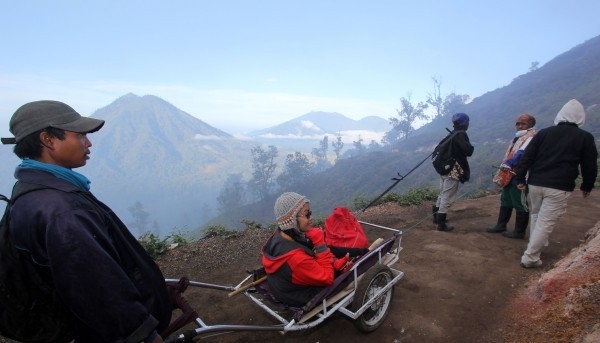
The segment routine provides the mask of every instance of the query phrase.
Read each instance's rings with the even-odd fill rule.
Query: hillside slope
[[[232,333],[206,338],[205,342],[271,342],[302,343],[310,342],[331,343],[341,342],[352,343],[376,342],[391,343],[492,343],[598,342],[600,307],[598,288],[600,236],[592,236],[600,230],[589,230],[600,221],[600,192],[595,192],[586,200],[576,191],[569,201],[567,212],[560,220],[543,255],[544,267],[532,270],[519,267],[519,259],[526,245],[526,240],[515,240],[484,232],[483,228],[495,222],[500,195],[492,195],[477,199],[458,201],[449,213],[450,221],[458,228],[452,233],[436,232],[430,221],[430,204],[407,207],[389,205],[374,207],[358,215],[358,219],[403,230],[401,258],[395,267],[406,273],[396,286],[390,313],[383,325],[371,334],[360,334],[345,316],[337,315],[314,329],[295,333],[252,332]],[[264,229],[253,229],[242,232],[235,238],[211,237],[173,249],[159,259],[158,263],[167,278],[178,278],[184,275],[201,282],[234,286],[247,275],[245,271],[260,266],[260,250],[271,231]],[[207,325],[229,324],[272,325],[275,321],[241,294],[229,299],[226,292],[192,287],[184,295]],[[596,279],[572,278],[582,266],[581,261],[586,261],[582,274]],[[390,233],[366,230],[371,240]],[[15,343],[1,338],[0,343]]]
[[[559,323],[560,318],[543,317],[546,321],[515,320],[519,317],[508,304],[519,301],[518,294],[532,288],[545,273],[552,272],[554,264],[585,240],[585,235],[600,219],[600,193],[594,192],[589,199],[584,199],[575,191],[569,202],[568,211],[561,219],[543,255],[544,266],[536,271],[519,267],[519,259],[526,245],[526,240],[516,240],[484,232],[484,228],[495,223],[499,202],[499,195],[491,195],[477,199],[457,201],[449,213],[450,222],[458,228],[450,233],[436,231],[430,221],[430,204],[407,207],[388,205],[374,207],[356,215],[362,220],[404,230],[401,258],[396,267],[405,272],[405,277],[396,285],[391,312],[383,326],[367,336],[358,332],[344,315],[335,316],[315,329],[282,336],[278,333],[263,332],[253,333],[234,333],[208,338],[208,342],[333,342],[360,343],[366,341],[392,343],[440,343],[569,342],[571,340],[553,340],[552,336],[528,334],[542,331]],[[245,271],[260,266],[260,248],[270,233],[269,230],[251,230],[229,239],[214,237],[170,251],[159,262],[167,277],[188,276],[194,280],[225,285],[235,285],[247,275]],[[223,291],[193,289],[188,291],[187,297],[207,324],[273,324],[276,322],[242,295],[230,300]],[[571,333],[579,334],[593,327],[595,316],[581,322],[582,326],[572,329]],[[383,231],[366,230],[371,239],[389,234]],[[600,305],[597,301],[589,303],[596,315],[600,312]],[[600,265],[596,264],[590,274],[600,273]]]

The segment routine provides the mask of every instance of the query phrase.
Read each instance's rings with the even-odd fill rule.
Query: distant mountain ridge
[[[343,131],[358,130],[380,132],[386,132],[391,128],[389,122],[382,118],[375,116],[369,116],[356,121],[336,112],[328,112],[314,111],[272,127],[260,130],[256,130],[248,133],[249,137],[266,136],[264,135],[277,136],[299,136],[306,135],[310,136],[319,135],[334,135]]]
[[[215,214],[217,204],[216,199],[223,183],[230,174],[241,174],[246,179],[251,178],[251,148],[262,143],[256,140],[237,138],[204,122],[170,103],[154,95],[138,96],[130,92],[94,112],[91,117],[106,120],[105,126],[99,131],[89,135],[92,144],[91,157],[86,166],[77,170],[92,180],[92,191],[116,211],[127,224],[134,221],[129,210],[136,202],[140,202],[147,213],[148,229],[155,228],[163,233],[174,228],[194,229]],[[7,155],[6,161],[15,161],[4,164],[0,169],[4,175],[11,175],[18,161],[9,149],[2,149],[2,155]],[[355,121],[338,114],[324,116],[346,123],[346,127],[360,128]],[[297,120],[311,120],[323,124],[324,112],[315,112]],[[8,193],[13,182],[11,177],[1,179],[2,193]],[[294,148],[307,152],[318,145],[304,142],[301,146],[295,143]],[[335,130],[336,123],[324,124],[327,130]],[[286,158],[282,148],[280,159]]]
[[[123,218],[132,218],[128,210],[136,202],[140,202],[148,213],[149,224],[159,228],[190,227],[197,226],[212,215],[220,187],[229,174],[240,173],[247,177],[251,160],[248,142],[240,140],[221,130],[215,128],[153,95],[139,96],[129,93],[93,113],[92,117],[106,120],[105,126],[99,131],[89,136],[93,144],[90,162],[80,170],[93,180],[94,191],[102,199],[106,199]]]
[[[139,201],[147,212],[148,228],[161,232],[195,229],[215,215],[217,197],[224,181],[230,174],[240,174],[248,181],[252,173],[250,148],[260,144],[272,144],[280,148],[281,159],[290,151],[310,151],[310,147],[317,147],[314,140],[328,134],[330,142],[334,140],[336,132],[376,132],[389,124],[385,119],[374,116],[355,121],[335,112],[312,112],[268,129],[254,131],[248,139],[239,139],[211,126],[158,97],[151,95],[139,96],[129,93],[93,113],[93,117],[107,120],[104,129],[90,135],[92,143],[91,158],[81,172],[92,180],[92,191],[118,213],[128,225],[133,220],[128,209]],[[600,36],[572,49],[536,70],[517,77],[511,84],[485,94],[469,103],[465,109],[471,117],[470,137],[476,151],[471,159],[472,179],[460,188],[462,193],[491,189],[492,165],[498,163],[514,130],[513,120],[519,113],[530,112],[538,118],[538,129],[550,125],[557,111],[568,99],[577,98],[586,106],[588,114],[584,128],[600,138],[600,70]],[[393,189],[400,192],[412,187],[437,187],[438,178],[426,160],[434,146],[446,133],[445,128],[451,126],[449,118],[441,117],[420,128],[394,148],[393,152],[381,151],[341,160],[332,168],[310,177],[308,181],[296,189],[286,189],[308,195],[316,215],[327,215],[335,206],[344,205],[352,208],[354,199],[372,199],[389,186],[395,177],[401,176],[421,162],[427,162]],[[223,222],[235,228],[240,226],[240,218],[271,224],[273,199],[268,199],[265,203],[254,204],[227,216]],[[8,145],[0,150],[1,166],[0,193],[9,194],[14,181],[11,176],[18,161]],[[297,139],[269,139],[262,136],[295,135]],[[314,134],[313,141],[298,138]],[[367,145],[368,138],[361,136]]]
[[[275,126],[260,130],[251,131],[246,135],[255,141],[267,145],[278,146],[283,154],[297,152],[310,153],[312,149],[318,147],[321,141],[327,136],[330,143],[336,141],[338,136],[344,144],[343,151],[353,147],[353,142],[361,141],[366,145],[373,141],[380,143],[385,133],[391,129],[390,122],[378,116],[368,116],[358,120],[354,120],[336,112],[313,111]]]
[[[538,130],[552,125],[557,112],[570,99],[578,99],[586,109],[586,121],[583,129],[592,133],[600,143],[600,46],[600,35],[561,54],[536,70],[518,76],[508,85],[486,93],[466,105],[464,110],[471,118],[468,134],[475,149],[473,156],[469,158],[471,169],[471,179],[460,187],[459,197],[469,197],[497,189],[491,180],[496,170],[493,166],[499,164],[508,143],[515,134],[514,119],[522,113],[530,113],[536,117]],[[446,128],[453,128],[449,117],[439,117],[421,127],[393,147],[392,151],[380,151],[340,160],[331,168],[319,174],[310,176],[301,186],[285,190],[298,192],[311,198],[311,207],[316,216],[327,216],[336,205],[354,208],[359,204],[365,205],[394,183],[396,179],[402,179],[392,191],[402,194],[410,189],[429,187],[438,189],[439,178],[431,165],[429,157],[435,146],[447,133]],[[274,199],[267,199],[266,203],[249,205],[244,211],[238,211],[240,217],[260,222],[273,222],[272,214],[267,209],[272,206]],[[230,218],[229,223],[234,223],[236,218]]]

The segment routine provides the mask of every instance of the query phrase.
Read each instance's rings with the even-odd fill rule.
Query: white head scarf
[[[554,124],[557,125],[561,122],[567,122],[577,124],[579,128],[584,125],[585,119],[585,112],[583,106],[578,100],[572,99],[565,104],[558,113],[554,121]]]

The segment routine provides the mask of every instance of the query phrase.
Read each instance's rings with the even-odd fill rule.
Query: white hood
[[[556,125],[561,122],[568,122],[577,124],[580,127],[584,125],[585,119],[585,112],[583,106],[578,100],[572,99],[566,103],[558,113],[555,118],[554,123]]]

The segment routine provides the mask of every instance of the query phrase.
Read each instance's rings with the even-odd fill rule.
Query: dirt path
[[[359,219],[404,230],[402,258],[395,267],[405,272],[405,276],[396,286],[391,311],[385,323],[372,334],[364,334],[355,329],[352,323],[344,315],[335,316],[315,329],[284,335],[270,332],[234,333],[213,337],[208,340],[214,342],[332,342],[361,343],[365,341],[386,343],[503,342],[503,310],[515,291],[524,285],[527,279],[537,277],[581,242],[585,234],[600,218],[599,194],[595,191],[590,198],[584,200],[576,190],[569,201],[568,211],[561,219],[551,238],[550,246],[543,253],[544,268],[528,271],[519,266],[520,257],[526,246],[526,240],[516,240],[484,232],[484,228],[495,223],[499,202],[499,195],[457,202],[448,214],[449,220],[457,229],[450,233],[436,231],[429,218],[430,204],[407,209],[392,206],[359,214]],[[244,297],[229,299],[220,292],[194,290],[188,296],[207,324],[273,324],[272,319]],[[233,284],[243,277],[239,265],[225,267],[204,276],[204,280],[217,283]],[[242,263],[248,269],[260,262],[257,254]],[[509,226],[513,227],[514,214]]]
[[[272,332],[244,332],[214,336],[201,341],[212,342],[362,343],[367,342],[396,343],[483,343],[501,343],[505,334],[504,318],[511,318],[503,311],[517,289],[521,289],[530,278],[536,278],[583,241],[584,235],[600,218],[600,192],[596,191],[586,200],[577,190],[569,200],[568,212],[562,217],[550,239],[550,244],[543,254],[544,267],[537,270],[526,270],[519,266],[520,257],[526,246],[526,240],[517,240],[483,232],[485,228],[495,223],[499,204],[499,195],[457,202],[448,214],[450,223],[458,228],[449,233],[436,231],[430,219],[431,204],[403,208],[392,205],[371,208],[358,216],[361,220],[404,230],[401,259],[394,267],[406,273],[396,286],[390,313],[383,325],[370,335],[359,332],[345,316],[338,314],[314,329],[283,335]],[[214,237],[170,251],[159,263],[167,278],[189,276],[192,280],[224,285],[235,285],[246,276],[245,270],[260,266],[260,249],[269,233],[263,229],[250,235],[228,239]],[[208,325],[228,324],[267,325],[275,324],[272,318],[242,295],[230,299],[224,291],[191,288],[184,295]],[[387,233],[380,232],[368,232],[370,240]],[[509,226],[513,227],[514,214]],[[9,342],[0,338],[0,342]]]

